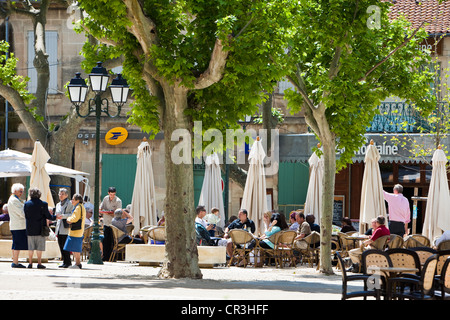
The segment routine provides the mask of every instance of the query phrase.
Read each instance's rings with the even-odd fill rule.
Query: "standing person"
[[[74,194],[71,201],[74,208],[72,211],[72,215],[66,220],[70,225],[70,229],[64,248],[65,251],[69,251],[73,253],[75,260],[75,265],[72,267],[82,269],[81,260],[81,254],[82,248],[83,236],[85,225],[86,211],[83,205],[83,197],[79,194]]]
[[[57,237],[60,250],[61,254],[61,258],[63,262],[59,267],[62,268],[66,268],[71,265],[71,261],[70,252],[63,250],[69,231],[69,225],[66,220],[72,215],[73,206],[68,196],[68,190],[64,188],[61,188],[58,194],[60,201],[56,206],[55,212],[57,216],[57,222],[56,226],[55,233]]]
[[[29,189],[29,198],[31,199],[24,203],[24,210],[26,221],[26,228],[28,244],[29,260],[28,268],[32,268],[32,261],[34,252],[36,249],[38,263],[37,268],[40,269],[45,269],[46,267],[42,265],[41,261],[42,257],[42,252],[45,251],[46,237],[42,235],[42,227],[47,225],[47,220],[55,220],[56,216],[50,214],[47,202],[41,200],[41,191],[37,188],[33,188]]]
[[[113,236],[111,228],[109,227],[113,218],[115,210],[122,209],[122,203],[121,199],[116,196],[116,187],[109,187],[107,196],[105,196],[99,207],[99,211],[103,216],[104,236],[102,241],[103,253],[103,261],[109,261],[110,256],[112,251],[113,243]]]
[[[389,229],[392,234],[396,234],[402,237],[408,234],[408,223],[412,220],[410,219],[411,213],[409,202],[407,198],[403,196],[403,186],[399,184],[396,184],[393,189],[393,193],[389,193],[383,190],[385,200],[388,204],[389,222]]]
[[[103,214],[103,225],[105,226],[109,226],[114,216],[114,212],[118,209],[122,209],[122,202],[120,198],[116,196],[116,188],[114,187],[109,187],[107,196],[105,196],[99,207],[99,211]]]
[[[26,229],[26,222],[25,215],[23,209],[24,203],[20,198],[24,191],[24,186],[19,183],[14,183],[11,188],[11,195],[8,201],[8,208],[10,219],[10,229],[12,236],[12,250],[13,262],[11,265],[12,268],[25,268],[25,266],[18,263],[19,254],[21,250],[28,250],[28,245]]]

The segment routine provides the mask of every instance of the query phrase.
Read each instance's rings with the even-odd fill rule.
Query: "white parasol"
[[[41,192],[41,200],[47,202],[49,207],[55,208],[55,205],[51,194],[50,187],[50,179],[49,175],[46,170],[45,167],[50,157],[49,155],[40,142],[37,140],[35,143],[33,152],[30,161],[31,169],[30,184],[30,188],[38,188]]]
[[[259,137],[257,139],[253,144],[251,148],[248,160],[249,160],[249,168],[241,205],[241,209],[246,209],[248,213],[248,218],[254,221],[256,227],[255,232],[263,235],[264,231],[263,215],[267,210],[267,204],[266,189],[265,172],[263,162],[266,155],[265,153]]]
[[[149,144],[144,137],[144,141],[139,145],[137,153],[137,166],[131,206],[131,213],[133,217],[133,223],[135,227],[133,231],[134,235],[139,234],[141,227],[149,225],[157,225],[157,221],[154,179],[153,174],[151,158],[152,152]]]

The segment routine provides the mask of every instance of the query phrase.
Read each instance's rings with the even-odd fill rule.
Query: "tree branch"
[[[227,60],[228,55],[228,51],[225,51],[221,40],[217,38],[215,44],[207,70],[198,77],[194,83],[194,89],[203,89],[208,87],[217,82],[222,78],[225,67]]]
[[[127,8],[127,16],[131,23],[127,28],[132,34],[136,37],[145,53],[147,55],[153,44],[157,44],[159,41],[156,32],[156,24],[147,16],[145,14],[140,4],[137,0],[125,0],[123,1]]]
[[[426,22],[427,21],[424,21],[416,28],[411,36],[404,40],[405,41],[393,50],[383,59],[374,66],[368,71],[365,73],[364,77],[361,78],[357,81],[365,81],[368,76],[380,66],[385,62],[394,54],[400,49],[406,45],[417,33],[422,27]]]

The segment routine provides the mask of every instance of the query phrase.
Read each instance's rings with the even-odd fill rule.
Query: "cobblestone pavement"
[[[36,269],[36,262],[33,269],[12,269],[9,261],[0,261],[0,298],[8,300],[21,299],[34,300],[45,299],[49,296],[56,296],[60,299],[68,299],[109,300],[113,299],[130,300],[248,300],[335,300],[341,298],[341,277],[340,273],[330,276],[325,276],[314,269],[303,266],[292,268],[279,269],[266,267],[258,268],[221,267],[206,269],[202,269],[203,279],[199,280],[182,279],[168,280],[157,279],[158,267],[147,267],[125,262],[105,263],[101,265],[83,263],[83,269],[62,269],[58,268],[59,261],[50,261],[44,264],[48,269]]]

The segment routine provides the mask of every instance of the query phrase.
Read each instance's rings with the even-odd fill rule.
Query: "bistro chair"
[[[156,227],[152,225],[148,225],[146,226],[145,226],[140,229],[140,233],[145,244],[149,243],[148,242],[148,232],[151,228]]]
[[[133,224],[127,224],[126,226],[127,234],[131,236],[135,227]]]
[[[388,281],[388,287],[394,290],[388,294],[388,298],[408,299],[415,300],[429,300],[434,298],[434,279],[437,263],[437,255],[433,255],[426,260],[419,279],[413,278],[407,276],[391,278]],[[408,290],[404,289],[408,288]]]
[[[437,250],[440,251],[446,250],[450,250],[450,240],[444,240],[446,241],[442,241],[437,247]]]
[[[93,230],[93,226],[90,226],[85,228],[83,235],[82,247],[82,251],[81,256],[87,259],[89,258],[91,249],[91,239]]]
[[[376,289],[376,286],[374,286],[374,290],[368,290],[368,286],[370,275],[362,274],[351,275],[347,275],[347,274],[344,262],[339,252],[336,252],[336,256],[342,273],[342,295],[341,299],[344,300],[351,298],[360,297],[364,297],[364,300],[366,300],[368,296],[372,296],[379,300],[380,300],[380,290]],[[358,291],[348,292],[348,281],[363,281],[363,290]]]
[[[446,261],[450,256],[450,250],[444,250],[442,251],[438,251],[437,254],[437,259],[436,274],[435,278],[438,283],[439,283],[442,272],[443,267]]]
[[[12,236],[9,225],[9,221],[1,221],[0,224],[0,239],[12,239]]]
[[[237,263],[242,263],[245,268],[249,262],[250,254],[254,247],[249,248],[255,239],[252,234],[245,230],[239,229],[232,229],[229,233],[232,243],[232,254],[230,258],[228,266],[232,266],[231,265],[235,259]]]
[[[405,248],[420,247],[431,247],[431,245],[430,240],[426,237],[422,235],[416,234],[410,236],[406,239],[404,244]]]
[[[304,249],[300,250],[300,251],[302,255],[302,261],[307,261],[310,267],[314,267],[313,266],[315,262],[318,267],[319,260],[320,244],[320,235],[318,232],[314,231],[312,233],[307,236],[303,239],[307,244],[307,245],[306,249]]]
[[[257,250],[258,251],[260,255],[262,260],[267,262],[267,265],[271,265],[271,259],[277,268],[278,266],[278,258],[276,249],[276,245],[279,241],[281,234],[282,236],[282,231],[280,231],[270,236],[267,240],[268,240],[274,244],[274,248],[265,248],[260,246],[260,242],[263,240],[258,241]]]
[[[398,235],[394,234],[391,234],[388,242],[387,245],[389,249],[403,248],[404,244],[404,241],[402,237]]]
[[[390,249],[386,251],[386,252],[390,259],[393,267],[398,267],[415,268],[419,270],[413,277],[417,275],[418,276],[420,275],[421,265],[419,257],[417,253],[413,251],[407,249],[401,248],[397,248],[395,249]]]
[[[382,251],[383,251],[386,249],[390,236],[388,235],[384,236],[382,236],[380,237],[370,244],[370,246],[372,249],[376,249]]]
[[[440,278],[438,282],[440,287],[440,290],[436,290],[435,293],[437,298],[443,300],[450,300],[450,257],[445,260],[445,261],[440,274]]]
[[[369,273],[367,271],[368,267],[393,267],[392,262],[389,257],[387,253],[383,251],[375,249],[370,249],[363,252],[361,258],[361,264],[362,272],[365,274]]]
[[[414,247],[406,249],[415,252],[418,256],[420,261],[421,267],[425,264],[426,260],[432,255],[437,253],[437,251],[432,248],[426,247]]]
[[[121,244],[118,239],[123,235],[125,234],[125,233],[116,227],[112,225],[108,226],[111,228],[113,237],[113,244],[111,253],[109,261],[110,262],[116,261],[119,254],[123,254],[125,252],[125,248],[126,244]]]
[[[153,244],[164,244],[167,239],[166,238],[166,227],[164,226],[154,226],[149,229],[148,232],[147,231],[149,241],[153,242]]]
[[[348,257],[348,252],[352,249],[354,249],[354,241],[355,240],[349,239],[349,234],[348,234],[340,232],[338,234],[338,238],[340,245],[340,251],[343,258]]]
[[[288,262],[288,266],[295,266],[295,261],[293,252],[294,240],[297,235],[296,231],[290,230],[281,231],[279,236],[275,243],[274,249],[275,253],[275,256],[277,260],[277,264],[283,269],[284,264]]]

